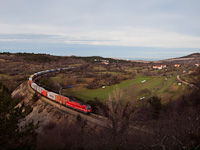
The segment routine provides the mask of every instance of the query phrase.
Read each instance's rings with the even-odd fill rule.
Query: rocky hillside
[[[39,99],[36,102],[32,100],[33,95],[34,94],[29,91],[27,86],[27,82],[22,83],[17,89],[13,91],[12,96],[14,98],[20,98],[23,100],[17,105],[22,105],[23,102],[25,106],[26,105],[30,105],[33,109],[32,112],[19,122],[18,127],[22,128],[32,122],[35,124],[33,125],[38,125],[38,128],[36,129],[37,135],[37,148],[41,149],[45,149],[50,147],[53,148],[64,148],[65,146],[65,141],[67,137],[64,133],[69,132],[65,130],[71,130],[70,126],[77,126],[77,118],[78,122],[82,122],[80,117],[74,116],[66,113],[62,111],[54,106],[48,104]],[[88,122],[83,124],[82,123],[78,124],[78,125],[82,126],[83,125],[88,128],[94,127],[95,126]]]

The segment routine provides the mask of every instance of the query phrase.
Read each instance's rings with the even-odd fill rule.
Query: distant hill
[[[175,63],[192,63],[193,64],[200,61],[200,53],[192,53],[194,54],[190,54],[182,57],[174,58],[172,58],[164,60],[159,61],[155,61],[153,62],[162,63],[166,62]]]
[[[63,61],[67,60],[67,59],[73,62],[94,62],[95,60],[97,61],[101,61],[105,60],[110,62],[111,63],[125,63],[129,62],[130,63],[131,61],[124,60],[122,59],[106,58],[98,56],[90,56],[86,57],[82,56],[56,56],[48,54],[44,54],[26,53],[14,53],[4,52],[0,52],[0,56],[4,55],[5,57],[7,56],[11,56],[11,54],[13,58],[11,59],[17,59],[23,60],[29,62],[34,62],[45,63]]]
[[[195,53],[187,55],[182,57],[166,59],[167,60],[153,61],[134,60],[128,60],[112,58],[106,58],[99,56],[60,56],[56,56],[47,54],[43,54],[25,53],[14,53],[4,52],[0,52],[0,58],[1,58],[3,54],[5,56],[2,58],[6,59],[7,56],[13,56],[10,58],[17,60],[17,59],[22,60],[28,62],[48,63],[51,62],[65,62],[65,61],[73,63],[79,63],[90,62],[99,61],[103,61],[105,60],[110,62],[111,63],[135,63],[133,64],[142,63],[140,64],[147,63],[162,63],[166,62],[175,63],[185,63],[185,62],[194,60],[197,61],[195,62],[200,61],[200,53]]]
[[[96,61],[100,61],[105,60],[110,62],[111,63],[118,63],[116,62],[120,63],[124,63],[130,62],[132,61],[129,61],[121,59],[110,58],[106,58],[99,56],[90,56],[86,57],[76,56],[70,56],[70,58],[79,59],[80,59],[86,62],[92,62],[96,60]]]
[[[185,56],[179,58],[195,58],[199,57],[200,59],[200,53],[195,53]]]

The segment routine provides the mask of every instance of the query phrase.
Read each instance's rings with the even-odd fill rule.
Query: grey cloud
[[[62,38],[59,36],[51,35],[37,34],[0,34],[0,39],[45,39],[49,38],[47,39],[52,38]]]
[[[200,1],[196,0],[161,0],[144,0],[140,1],[136,0],[70,0],[61,0],[57,1],[51,0],[42,0],[29,1],[25,0],[15,1],[7,0],[0,2],[0,18],[1,22],[16,24],[48,24],[60,26],[66,26],[95,28],[104,28],[116,26],[138,26],[149,27],[164,30],[189,34],[193,35],[200,36],[200,22],[199,17],[200,11],[199,7],[200,5]]]
[[[166,42],[165,46],[171,44],[170,37],[175,38],[172,36],[178,34],[177,39],[184,37],[184,40],[178,40],[179,45],[184,45],[187,41],[192,42],[187,45],[196,45],[193,43],[199,43],[196,37],[200,37],[200,0],[140,0],[142,1],[134,0],[61,0],[57,1],[53,0],[36,0],[32,1],[22,0],[18,1],[12,0],[0,0],[0,24],[6,25],[0,29],[0,41],[4,43],[0,46],[5,48],[13,45],[13,49],[23,47],[24,44],[26,50],[28,47],[43,48],[56,48],[60,46],[64,49],[71,49],[75,51],[70,53],[84,55],[79,51],[83,50],[94,49],[99,51],[99,56],[102,52],[115,54],[116,53],[114,49],[119,49],[128,55],[131,48],[129,49],[126,48],[108,47],[93,46],[79,45],[77,43],[104,43],[112,41],[115,41],[114,44],[119,44],[125,45],[130,42],[124,43],[120,43],[129,40],[133,43],[138,40],[140,41],[139,45],[144,46],[145,42],[156,43]],[[157,49],[152,49],[147,46],[147,51],[151,51],[156,52]],[[156,34],[155,30],[158,30],[162,33],[160,37]],[[70,42],[77,44],[75,47],[69,46]],[[191,37],[186,38],[187,35],[195,35]],[[137,32],[131,31],[133,27]],[[17,34],[5,34],[7,33],[19,33]],[[91,53],[91,51],[87,51],[87,55]],[[106,51],[101,52],[104,47]],[[132,50],[137,52],[138,48]],[[119,39],[122,41],[119,42],[115,39]],[[54,45],[54,43],[59,43],[59,45]],[[70,47],[65,48],[66,44]],[[161,42],[157,39],[162,39]],[[69,41],[69,44],[64,42]],[[142,49],[145,51],[146,47]],[[9,27],[5,27],[7,24]],[[15,41],[11,43],[12,40]]]
[[[49,42],[53,42],[51,41],[54,40],[59,41],[63,43],[66,41],[75,41],[79,42],[90,41],[96,42],[95,41],[101,42],[110,41],[108,42],[114,41],[118,41],[116,40],[97,39],[89,39],[91,38],[84,36],[80,38],[82,39],[75,39],[74,37],[66,36],[54,35],[38,34],[0,34],[0,40],[6,40],[4,41],[9,40],[7,41],[11,40],[22,41],[20,40],[36,41],[40,41],[41,43],[41,40]]]

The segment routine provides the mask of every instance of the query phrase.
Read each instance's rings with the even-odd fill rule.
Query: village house
[[[109,65],[107,64],[109,64],[109,60],[96,59],[93,60],[96,62],[101,62],[101,64]]]
[[[173,66],[177,67],[180,67],[180,64],[176,64]]]
[[[157,65],[152,67],[155,69],[159,69],[160,70],[167,67],[165,66],[167,65]]]
[[[102,61],[101,63],[107,65],[110,63],[106,61]]]

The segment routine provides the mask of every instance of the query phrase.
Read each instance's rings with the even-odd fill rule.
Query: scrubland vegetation
[[[35,130],[38,126],[34,126],[32,122],[29,125],[22,129],[18,127],[19,120],[22,119],[32,111],[32,107],[30,105],[26,106],[25,107],[23,103],[21,106],[18,106],[18,102],[19,103],[21,98],[20,97],[13,99],[11,97],[11,93],[7,87],[0,82],[0,142],[0,149],[35,149],[36,139],[37,133],[36,135]]]
[[[151,149],[160,150],[172,150],[176,149],[191,150],[200,149],[200,122],[199,118],[200,106],[199,95],[200,83],[200,69],[192,65],[186,65],[176,68],[172,62],[168,63],[166,68],[160,70],[156,70],[152,68],[153,63],[138,63],[109,59],[109,65],[105,65],[100,62],[95,62],[94,59],[103,59],[100,57],[89,57],[85,58],[79,57],[64,57],[52,56],[41,54],[15,54],[5,53],[0,55],[1,66],[0,69],[0,100],[0,111],[1,115],[0,120],[0,138],[1,140],[0,149],[33,149],[38,148],[36,140],[37,136],[35,132],[36,126],[31,124],[21,131],[17,125],[19,120],[31,112],[33,106],[17,106],[21,99],[20,97],[12,99],[10,91],[14,90],[18,85],[27,80],[30,75],[38,71],[55,68],[60,68],[70,66],[80,66],[75,69],[70,71],[46,75],[37,79],[37,83],[48,89],[58,92],[61,85],[63,89],[61,94],[89,103],[92,107],[94,113],[107,117],[110,124],[107,128],[102,127],[90,126],[89,123],[82,119],[81,116],[77,116],[76,121],[70,125],[65,124],[65,128],[60,128],[56,134],[61,134],[63,146],[56,144],[52,144],[52,136],[43,136],[44,141],[39,141],[41,145],[47,144],[52,145],[46,149],[142,149],[147,150]],[[198,88],[192,88],[180,83],[175,76],[180,75],[182,79],[195,85]],[[57,124],[51,122],[43,128],[46,130],[54,130]],[[36,93],[32,98],[33,103],[37,102],[38,98]]]

